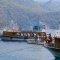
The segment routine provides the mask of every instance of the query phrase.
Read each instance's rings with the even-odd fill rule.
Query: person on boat
[[[52,39],[51,34],[48,34],[45,38],[46,43],[49,45],[51,45],[52,41]]]
[[[38,45],[38,41],[40,40],[40,36],[38,35],[36,35],[35,37],[35,41]]]
[[[49,40],[50,38],[49,42],[52,42],[52,38],[50,33],[49,36]]]
[[[35,43],[37,39],[37,34],[35,37]]]

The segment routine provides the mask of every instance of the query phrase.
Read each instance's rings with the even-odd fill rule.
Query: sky
[[[33,1],[42,2],[48,2],[50,0],[35,0]]]
[[[56,2],[60,2],[60,0],[33,0],[35,1],[43,3],[45,3],[49,1]]]

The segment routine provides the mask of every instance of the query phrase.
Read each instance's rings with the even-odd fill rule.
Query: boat
[[[23,39],[27,37],[25,35],[24,37],[22,33],[24,32],[15,32],[3,31],[3,33],[1,37],[1,40],[4,41],[27,41],[25,40]]]
[[[42,28],[45,26],[42,24],[29,24],[25,26],[32,26],[32,30],[26,30],[28,31],[23,30],[25,31],[21,30],[20,32],[12,31],[4,31],[2,35],[1,40],[6,41],[6,40],[9,41],[22,41],[20,40],[24,41],[27,41],[27,43],[31,43],[36,44],[34,43],[42,44],[41,41],[42,39],[45,40],[43,39],[46,34],[45,32],[42,32]],[[39,38],[35,39],[36,36],[39,36]],[[36,40],[37,40],[37,41],[36,42]]]
[[[46,37],[48,37],[48,42],[46,41],[46,38],[45,38],[45,41],[46,43],[44,45],[45,48],[47,48],[52,53],[55,58],[59,58],[59,60],[60,60],[60,22],[59,22],[59,30],[55,30],[54,34],[52,35],[53,32],[50,35],[48,34],[49,36],[47,36],[47,33],[46,33]],[[49,36],[52,38],[50,39]],[[49,42],[49,40],[52,40]],[[53,30],[54,31],[54,30]]]
[[[55,58],[60,58],[60,37],[54,37],[54,44],[50,43],[47,43],[49,44],[44,47],[46,48],[53,54]]]
[[[43,38],[45,36],[45,32],[30,32],[32,31],[28,32],[29,31],[25,32],[12,32],[4,31],[1,37],[1,40],[4,41],[26,41],[28,43],[36,43],[35,38],[35,36],[39,35],[39,37],[40,35],[42,40],[42,36]]]

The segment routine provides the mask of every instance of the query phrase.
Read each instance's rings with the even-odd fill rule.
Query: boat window
[[[18,36],[21,34],[17,33]]]
[[[34,33],[34,36],[36,36],[36,33]]]
[[[32,37],[34,37],[34,34],[32,33],[29,35]]]
[[[27,33],[24,33],[24,36],[27,36]]]
[[[13,32],[12,34],[15,35],[17,33]]]
[[[28,37],[30,37],[30,33],[28,33]]]
[[[23,36],[23,33],[21,33],[21,36]]]

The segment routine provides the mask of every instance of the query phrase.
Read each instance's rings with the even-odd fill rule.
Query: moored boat
[[[45,46],[55,57],[56,59],[56,57],[59,58],[60,58],[60,37],[54,37],[54,44],[51,43],[51,45],[49,42],[47,46]]]
[[[38,35],[41,36],[39,38],[41,37],[41,39],[37,41],[40,41],[42,39],[44,40],[43,38],[44,38],[45,35],[45,32],[7,32],[5,31],[3,32],[3,35],[1,36],[1,39],[2,41],[27,41],[27,43],[36,43],[36,41],[35,41],[35,36],[36,36]],[[43,37],[43,38],[42,37]],[[39,43],[39,42],[38,43]]]
[[[9,31],[4,31],[1,38],[3,41],[7,40],[8,41],[12,41],[20,40],[24,41],[23,40],[28,42],[26,43],[37,43],[38,41],[38,43],[41,42],[42,37],[45,38],[43,37],[47,34],[44,32],[42,32],[42,29],[44,25],[40,24],[33,24],[28,26],[32,26],[32,30],[25,30],[27,31],[23,30],[25,31],[21,30],[20,32],[12,31],[13,32]],[[35,39],[36,36],[39,36],[39,38]],[[43,40],[44,40],[44,39],[43,38]],[[37,39],[37,42],[36,41]]]
[[[57,49],[53,47],[45,47],[54,55],[55,59],[56,57],[60,58],[60,49]]]
[[[1,40],[4,41],[27,41],[25,40],[23,39],[27,36],[23,36],[23,34],[19,32],[12,32],[4,31],[1,37]]]

